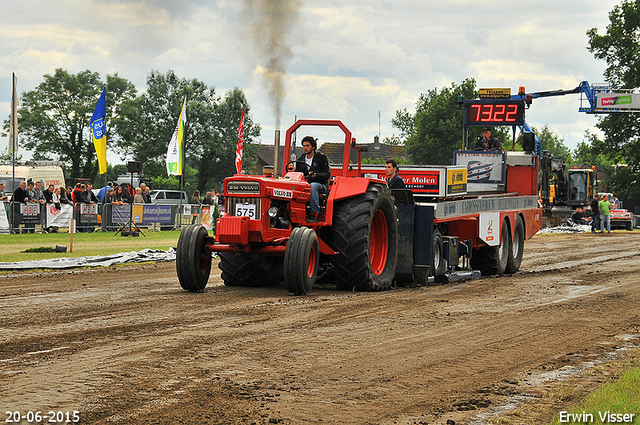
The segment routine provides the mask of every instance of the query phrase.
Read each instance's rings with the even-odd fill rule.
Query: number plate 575
[[[256,219],[256,205],[252,204],[236,204],[235,209],[235,216],[238,217],[248,217],[251,219]]]

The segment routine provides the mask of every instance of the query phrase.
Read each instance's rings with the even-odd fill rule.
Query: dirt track
[[[616,232],[610,235],[538,235],[527,242],[520,274],[440,286],[404,288],[380,293],[355,293],[339,291],[330,285],[313,289],[309,297],[290,296],[283,287],[254,289],[223,287],[217,266],[204,293],[186,293],[179,288],[173,263],[80,271],[0,276],[0,411],[7,420],[6,411],[79,411],[81,423],[188,423],[260,424],[275,423],[378,424],[485,423],[484,416],[503,403],[526,396],[534,404],[543,391],[546,374],[597,359],[621,347],[637,344],[640,331],[640,232]],[[554,407],[534,410],[530,417],[512,417],[510,423],[541,423],[558,411]]]

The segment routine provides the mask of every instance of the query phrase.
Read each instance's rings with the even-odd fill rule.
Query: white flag
[[[184,125],[186,121],[186,98],[185,98],[179,119],[176,128],[169,144],[166,162],[168,175],[183,175],[183,159]]]

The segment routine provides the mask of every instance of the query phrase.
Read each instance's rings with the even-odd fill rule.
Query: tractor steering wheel
[[[304,161],[292,160],[293,161],[289,161],[285,166],[285,170],[286,168],[288,173],[288,166],[291,164],[302,164],[306,166],[308,171],[304,172],[305,175],[312,171],[312,167]],[[295,167],[294,170],[292,171],[295,171]]]

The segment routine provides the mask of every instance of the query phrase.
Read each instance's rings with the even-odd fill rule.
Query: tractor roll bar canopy
[[[291,157],[291,144],[292,134],[299,128],[303,126],[329,126],[338,127],[345,133],[345,141],[343,155],[343,159],[342,176],[348,176],[348,166],[350,158],[350,154],[352,135],[351,131],[339,120],[299,119],[286,131],[285,140],[285,145],[284,156],[281,175],[283,176],[287,173],[286,164],[290,161],[286,160]]]

